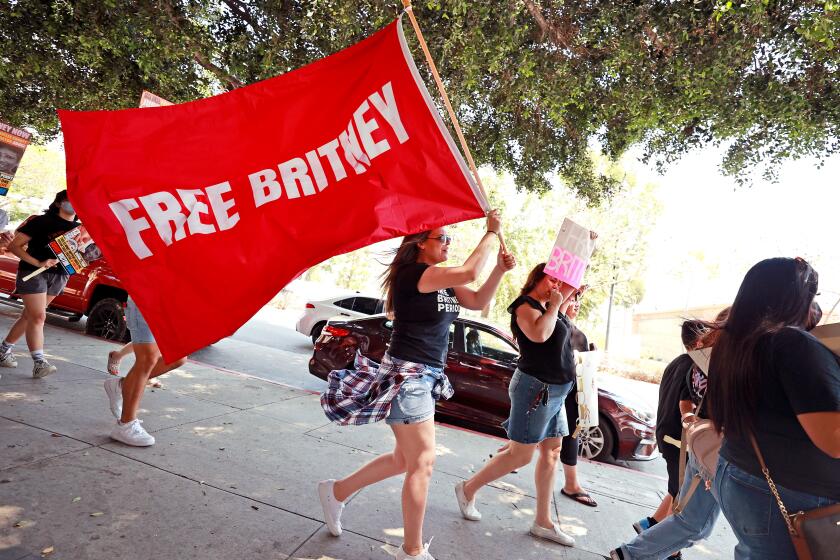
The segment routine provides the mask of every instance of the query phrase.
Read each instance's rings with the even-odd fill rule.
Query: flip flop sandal
[[[112,375],[119,376],[120,372],[120,359],[114,359],[113,356],[117,352],[109,352],[108,356],[107,367],[107,372]]]
[[[585,492],[571,493],[566,492],[564,489],[561,489],[561,494],[577,502],[590,507],[597,507],[597,504],[593,498],[589,494]]]

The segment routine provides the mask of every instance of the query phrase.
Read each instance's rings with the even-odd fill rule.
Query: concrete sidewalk
[[[316,394],[193,362],[163,378],[164,389],[147,390],[140,416],[158,441],[152,448],[138,449],[110,441],[107,436],[114,422],[102,386],[106,356],[113,344],[55,327],[46,327],[47,352],[60,371],[44,380],[32,380],[30,358],[19,351],[19,368],[0,371],[0,560],[28,560],[44,556],[59,559],[259,559],[340,560],[389,559],[402,537],[400,506],[401,478],[382,482],[355,495],[345,511],[343,537],[333,539],[325,528],[315,489],[316,481],[347,474],[378,453],[390,450],[394,441],[387,426],[339,427],[326,422]],[[460,517],[452,489],[456,482],[471,475],[499,445],[499,440],[444,426],[438,426],[438,465],[431,485],[425,532],[435,538],[431,551],[438,560],[470,558],[515,560],[558,558],[595,560],[634,535],[631,523],[653,511],[666,484],[661,479],[618,467],[582,461],[579,467],[582,482],[600,504],[590,509],[557,494],[555,506],[563,529],[577,537],[577,547],[568,548],[532,539],[527,533],[534,511],[533,466],[507,477],[479,494],[478,505],[485,518],[476,524]],[[723,520],[710,541],[685,552],[685,558],[730,558],[735,539]],[[0,332],[8,328],[11,320],[0,315]]]

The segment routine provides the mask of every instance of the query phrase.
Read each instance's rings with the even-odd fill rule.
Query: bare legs
[[[432,419],[418,424],[391,425],[396,439],[395,451],[377,457],[346,478],[336,481],[334,488],[335,497],[340,501],[344,501],[355,492],[367,486],[405,472],[402,494],[402,506],[404,529],[404,540],[403,549],[411,556],[419,554],[423,549],[422,531],[429,485],[435,461],[435,427]]]
[[[530,463],[535,450],[540,450],[535,472],[535,481],[537,493],[537,508],[536,523],[545,528],[551,528],[553,524],[550,513],[554,487],[554,480],[562,443],[562,438],[549,438],[538,444],[523,444],[511,441],[504,447],[477,473],[464,484],[464,493],[467,500],[472,500],[479,489],[517,469]]]
[[[170,364],[165,363],[159,351],[157,344],[135,343],[133,347],[135,355],[135,363],[121,383],[123,399],[121,422],[126,423],[135,419],[143,393],[144,388],[148,380],[161,375],[184,364],[186,359],[182,358]]]
[[[46,309],[49,304],[56,296],[51,296],[44,293],[37,294],[26,294],[21,296],[24,306],[23,311],[11,328],[5,339],[10,345],[15,343],[25,334],[28,347],[30,351],[43,349],[44,341],[43,329],[46,317]]]

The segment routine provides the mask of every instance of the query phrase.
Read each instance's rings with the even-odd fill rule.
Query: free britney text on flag
[[[69,196],[85,225],[144,314],[167,360],[180,357],[234,332],[293,278],[321,260],[382,240],[482,216],[486,206],[433,105],[407,49],[399,19],[366,40],[299,70],[214,97],[171,107],[86,112],[59,111],[65,137]]]

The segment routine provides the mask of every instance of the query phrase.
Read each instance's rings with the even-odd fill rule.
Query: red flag
[[[293,278],[324,259],[390,238],[482,216],[487,207],[418,74],[398,20],[376,34],[336,54],[295,71],[220,95],[184,104],[154,108],[85,112],[59,111],[65,141],[69,197],[93,238],[144,314],[166,359],[172,361],[234,332]]]

